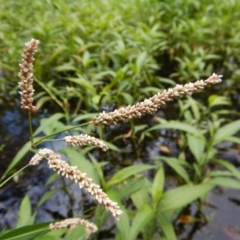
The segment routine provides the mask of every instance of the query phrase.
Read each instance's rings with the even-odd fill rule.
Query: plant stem
[[[28,120],[29,124],[30,134],[31,147],[34,148],[34,147],[33,136],[32,138],[33,135],[32,124],[31,111],[28,111]]]
[[[12,178],[19,173],[29,166],[31,166],[29,164],[25,166],[13,174],[2,183],[0,184],[0,188]]]
[[[48,87],[47,87],[40,81],[36,78],[33,79],[45,90],[56,103],[64,110],[64,106],[63,105],[51,91]]]

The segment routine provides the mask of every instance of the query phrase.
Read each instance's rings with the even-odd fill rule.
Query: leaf
[[[39,109],[45,104],[43,103],[49,102],[53,99],[49,96],[43,96],[45,97],[41,97],[37,102],[36,105],[37,109]]]
[[[42,195],[39,201],[37,206],[39,207],[43,204],[53,196],[55,195],[55,193],[59,191],[58,189],[55,189],[45,192],[43,196]]]
[[[90,120],[94,117],[98,115],[98,113],[83,113],[85,114],[81,114],[74,118],[73,121],[74,122],[76,122],[84,120]]]
[[[53,51],[51,55],[50,55],[48,60],[51,61],[53,61],[54,57],[55,58],[64,52],[67,48],[67,46],[65,45],[61,45]]]
[[[120,152],[120,149],[116,146],[113,144],[109,142],[104,141],[104,142],[107,146],[108,148],[114,151],[119,152]]]
[[[116,222],[116,224],[121,235],[121,238],[119,239],[128,239],[130,229],[130,225],[129,220],[128,213],[124,207],[120,204],[120,207],[123,212],[121,216],[120,217],[119,221]]]
[[[128,105],[132,105],[134,101],[134,99],[132,95],[128,93],[124,92],[121,92],[120,95],[122,95],[124,99],[124,102],[125,100]]]
[[[104,190],[106,187],[106,182],[104,176],[103,171],[101,167],[101,166],[109,164],[106,161],[104,165],[101,161],[101,165],[98,161],[96,161],[94,157],[90,154],[89,156],[92,162],[92,163],[94,166],[100,180],[101,184],[103,187]]]
[[[131,195],[131,197],[132,201],[137,208],[140,209],[145,205],[150,203],[150,200],[149,195],[147,190],[150,189],[151,189],[151,185],[149,181],[145,178],[144,177],[144,182],[141,188],[137,191]]]
[[[216,159],[213,161],[223,166],[230,171],[233,175],[234,176],[240,180],[240,171],[232,164],[227,161],[219,159]]]
[[[96,91],[93,85],[88,81],[84,79],[79,77],[80,78],[67,78],[67,80],[73,82],[77,84],[81,87],[85,89],[86,91],[89,90],[93,95],[97,95]]]
[[[240,129],[240,120],[237,120],[235,121],[225,125],[218,129],[214,137],[213,141],[214,145],[221,142],[225,140],[229,137],[237,133]]]
[[[87,173],[87,177],[92,179],[94,183],[99,185],[100,183],[98,175],[96,170],[93,164],[82,155],[81,152],[76,150],[72,148],[64,148],[62,151],[69,159],[70,164],[73,166],[77,166],[80,171],[84,173]]]
[[[226,137],[226,141],[232,142],[233,143],[240,144],[240,137],[239,139],[236,135],[236,138],[235,136],[231,136],[227,138]]]
[[[34,238],[34,240],[60,240],[63,238],[61,237],[65,235],[69,232],[68,229],[64,228],[63,228],[61,229],[60,229],[48,232],[49,233],[44,234],[44,236],[40,235],[39,237]]]
[[[138,173],[144,171],[155,168],[157,167],[150,165],[134,165],[136,166],[131,166],[123,169],[114,174],[110,181],[108,183],[108,187],[109,187],[121,182],[129,177]]]
[[[36,224],[29,226],[27,226],[9,231],[9,232],[1,236],[1,240],[30,240],[34,239],[39,236],[43,236],[46,233],[50,231],[49,228],[49,224],[51,223],[39,223],[41,224]]]
[[[54,114],[50,117],[41,119],[40,121],[40,125],[36,130],[33,135],[34,136],[35,136],[40,133],[43,132],[46,134],[44,135],[50,135],[57,126],[58,120],[64,117],[64,114],[60,113],[55,113],[57,114]]]
[[[145,52],[141,52],[143,53],[140,53],[137,59],[136,64],[137,68],[137,72],[140,72],[142,67],[146,61],[147,57],[147,53]]]
[[[154,214],[154,213],[153,209],[148,206],[149,205],[144,205],[143,208],[138,211],[133,220],[132,225],[130,229],[128,240],[135,240],[137,236],[143,229],[149,221],[153,218]]]
[[[60,72],[71,71],[75,72],[76,70],[76,68],[72,65],[74,64],[69,63],[65,63],[61,65],[54,68],[56,72]]]
[[[221,59],[221,56],[216,54],[208,54],[204,56],[204,60],[210,60]]]
[[[174,129],[179,130],[190,133],[197,136],[201,136],[202,135],[200,131],[196,128],[191,125],[177,121],[168,121],[170,122],[161,123],[147,130],[150,131],[161,129]]]
[[[151,191],[153,200],[153,204],[154,208],[155,209],[159,201],[160,200],[163,193],[164,187],[165,176],[163,166],[160,166],[156,174],[155,175],[152,186]]]
[[[211,108],[215,106],[222,105],[230,105],[231,103],[229,99],[229,98],[222,96],[215,95],[211,95],[208,100],[209,104],[210,109]]]
[[[181,161],[179,159],[166,157],[160,157],[159,159],[163,160],[163,161],[176,171],[176,173],[184,179],[187,183],[190,182],[189,176],[187,172],[181,165]]]
[[[167,239],[172,240],[177,240],[177,236],[176,236],[172,222],[162,213],[160,213],[159,215],[158,213],[158,218],[160,222],[160,225]]]
[[[204,155],[205,141],[203,135],[202,138],[196,137],[198,136],[193,136],[189,134],[187,134],[188,145],[192,153],[197,161],[197,162],[201,162],[201,158],[202,159]]]
[[[18,216],[16,227],[17,228],[18,228],[31,224],[33,224],[32,220],[31,205],[30,199],[28,195],[24,195],[26,196],[22,199],[20,206]]]
[[[68,233],[64,238],[64,240],[86,240],[86,228],[85,230],[84,226],[77,226],[77,227],[68,232]]]
[[[209,183],[201,183],[203,184],[196,185],[188,184],[165,192],[160,202],[160,206],[159,211],[162,212],[176,209],[181,208],[192,202],[198,198],[199,198],[207,194],[207,193],[215,186]]]
[[[228,171],[212,170],[210,171],[208,171],[210,172],[206,174],[206,177],[214,178],[215,177],[233,177],[233,174],[232,173]]]
[[[208,183],[215,184],[215,185],[229,188],[236,189],[240,189],[240,182],[239,180],[235,180],[231,178],[227,177],[215,177],[208,181]]]
[[[84,67],[87,67],[88,63],[90,59],[90,55],[89,51],[84,51],[82,59],[82,64],[83,62]]]
[[[29,150],[31,147],[31,143],[30,141],[26,143],[25,142],[25,146],[24,144],[23,146],[18,152],[15,156],[12,161],[9,165],[2,178],[6,177],[11,170],[16,166],[29,151]],[[41,138],[37,137],[39,138],[33,138],[34,142],[38,141]]]
[[[125,180],[121,185],[117,187],[117,189],[120,199],[124,198],[124,197],[132,195],[132,194],[141,189],[144,184],[145,180],[144,178],[139,178],[137,179],[133,178],[131,179],[127,179],[125,183]]]
[[[56,173],[54,173],[50,176],[45,184],[45,186],[49,185],[50,184],[56,180],[60,177],[58,173],[54,172]]]

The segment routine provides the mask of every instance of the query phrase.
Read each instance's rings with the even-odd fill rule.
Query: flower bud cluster
[[[100,123],[107,124],[115,124],[120,121],[127,121],[133,118],[139,118],[146,114],[152,114],[156,112],[159,107],[174,99],[183,97],[199,91],[205,87],[210,86],[214,84],[219,83],[221,80],[222,75],[214,74],[204,81],[203,80],[199,80],[193,83],[189,83],[184,85],[176,85],[176,87],[165,90],[161,93],[159,93],[150,98],[136,104],[132,106],[123,107],[108,113],[104,111],[97,116],[92,119],[92,123],[96,125]]]
[[[39,163],[43,158],[44,157],[48,160],[48,164],[50,168],[51,168],[55,171],[59,173],[58,174],[62,176],[70,179],[79,185],[80,188],[84,188],[90,194],[92,198],[97,200],[100,204],[104,206],[106,210],[110,211],[115,219],[119,220],[119,217],[122,213],[117,203],[112,201],[107,195],[107,194],[103,192],[103,191],[98,184],[93,183],[91,178],[86,177],[86,173],[82,173],[82,172],[78,170],[76,166],[71,166],[66,162],[62,160],[61,159],[60,155],[57,154],[51,150],[46,148],[44,149],[40,149],[38,153],[30,160],[30,165],[35,165]]]
[[[97,231],[98,229],[96,225],[86,220],[79,218],[69,218],[62,221],[54,222],[56,223],[51,223],[49,226],[50,230],[57,230],[63,228],[70,227],[71,229],[77,227],[79,225],[81,225],[85,227],[86,231],[88,236]]]
[[[99,147],[104,151],[108,150],[108,148],[105,143],[97,138],[90,136],[86,134],[81,134],[77,136],[67,136],[63,139],[71,146],[76,146],[93,145]]]
[[[33,57],[34,53],[37,52],[37,48],[39,44],[39,40],[31,39],[30,41],[25,44],[25,47],[22,56],[22,63],[18,65],[20,66],[20,70],[18,75],[21,81],[19,82],[19,86],[21,91],[19,92],[21,96],[21,106],[22,108],[27,110],[33,112],[37,109],[36,108],[32,103],[33,103],[33,96],[34,92],[33,85],[33,61],[35,60]]]

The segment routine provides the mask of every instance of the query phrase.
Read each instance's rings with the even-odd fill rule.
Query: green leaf
[[[149,195],[147,190],[150,189],[151,189],[151,185],[149,181],[145,178],[142,186],[138,191],[134,192],[131,196],[132,201],[137,208],[140,209],[145,205],[150,203],[150,200]]]
[[[32,217],[31,204],[30,199],[28,195],[25,195],[21,202],[19,211],[18,216],[16,227],[17,228],[18,228],[31,224],[33,224],[32,219],[33,221]]]
[[[44,193],[44,194],[40,199],[38,203],[38,207],[39,207],[49,199],[56,194],[56,192],[60,191],[58,189],[54,189],[49,191],[48,191]]]
[[[74,118],[73,121],[74,122],[76,122],[84,120],[90,120],[94,117],[98,115],[98,113],[83,113],[85,114],[81,114]]]
[[[64,238],[64,240],[86,240],[86,228],[85,230],[84,226],[79,226],[75,228],[68,232],[68,233]]]
[[[101,184],[103,187],[103,189],[106,189],[106,182],[104,176],[103,171],[101,167],[108,164],[107,162],[103,163],[104,162],[98,163],[100,162],[96,161],[94,157],[90,154],[89,156],[91,160],[93,165],[94,165],[95,169],[98,174]]]
[[[227,177],[216,177],[208,181],[209,183],[214,184],[218,186],[219,186],[235,189],[240,189],[240,182],[239,180],[235,180],[231,178]]]
[[[132,95],[128,93],[124,92],[121,92],[120,95],[122,95],[124,99],[128,105],[132,105],[134,101],[134,99]]]
[[[170,122],[161,123],[147,130],[150,131],[151,131],[159,129],[174,129],[179,130],[190,133],[197,136],[201,136],[202,135],[200,131],[196,128],[191,125],[177,121],[168,121]]]
[[[233,174],[232,173],[228,171],[212,170],[210,171],[206,174],[206,177],[214,178],[215,177],[233,177]]]
[[[50,176],[45,184],[45,186],[49,185],[50,184],[56,180],[60,177],[58,173],[54,172],[56,173],[54,173]]]
[[[201,162],[202,157],[203,159],[204,153],[205,141],[203,135],[202,138],[199,138],[199,137],[188,134],[187,135],[188,145],[191,151],[195,158],[196,158],[197,162]]]
[[[74,64],[69,63],[65,63],[59,66],[55,67],[55,71],[60,72],[70,71],[74,71],[75,73],[76,69],[73,65]]]
[[[233,175],[234,176],[240,180],[240,171],[231,163],[225,160],[217,159],[216,159],[213,161],[223,166],[230,171]]]
[[[176,173],[184,179],[187,183],[190,182],[189,176],[186,170],[181,166],[182,162],[179,159],[166,157],[159,157],[159,159],[163,160],[163,161],[176,171]]]
[[[47,102],[49,102],[53,99],[49,96],[45,96],[40,98],[39,99],[36,104],[37,109],[41,109],[43,105]]]
[[[86,91],[89,90],[93,95],[97,95],[96,91],[93,85],[88,81],[82,78],[67,78],[67,80],[75,83],[79,85],[81,86],[79,87],[83,87]]]
[[[78,151],[72,148],[65,148],[61,151],[67,156],[68,156],[70,164],[73,166],[77,166],[80,171],[84,173],[87,173],[87,177],[92,179],[94,183],[99,185],[100,183],[98,175],[96,170],[93,164],[88,160],[81,154],[81,151]]]
[[[140,72],[141,70],[141,69],[146,61],[147,57],[147,53],[145,52],[141,52],[143,53],[140,53],[137,59],[136,64],[137,68],[137,72]]]
[[[143,208],[138,211],[133,220],[132,225],[130,229],[128,240],[135,240],[137,236],[143,229],[149,221],[153,218],[154,214],[154,213],[153,209],[148,206],[149,205],[144,205]]]
[[[25,144],[25,145],[19,150],[5,172],[2,178],[7,176],[10,171],[16,166],[29,151],[29,150],[31,147],[31,143],[30,141],[26,143]],[[39,138],[33,138],[34,142],[38,141],[41,138],[37,137]]]
[[[49,233],[44,234],[44,236],[40,235],[39,237],[34,238],[34,240],[60,240],[62,239],[62,236],[66,235],[68,230],[69,229],[63,228],[61,229],[60,229],[48,232]]]
[[[107,145],[108,148],[114,151],[120,152],[120,149],[118,147],[111,143],[106,141],[103,142]]]
[[[121,235],[121,238],[119,239],[128,239],[130,228],[128,213],[124,207],[120,204],[120,207],[123,212],[123,213],[120,217],[119,221],[116,221],[116,224]]]
[[[214,137],[213,141],[214,145],[221,142],[225,140],[229,137],[237,133],[240,129],[240,120],[237,120],[235,121],[225,125],[218,129]]]
[[[50,117],[41,119],[40,121],[40,125],[36,130],[33,135],[35,136],[40,133],[43,132],[46,134],[44,135],[50,135],[57,126],[59,122],[58,120],[64,117],[64,114],[60,113],[55,113],[57,114],[54,114]]]
[[[210,109],[211,108],[218,105],[230,105],[231,103],[229,99],[229,98],[222,96],[215,95],[211,95],[208,100],[209,104]]]
[[[134,177],[133,179],[127,179],[125,183],[125,181],[117,188],[120,199],[124,198],[125,197],[129,196],[141,189],[144,184],[145,180],[144,178],[138,178],[137,181]]]
[[[195,185],[189,184],[173,189],[169,190],[165,192],[160,202],[160,206],[159,211],[162,212],[176,209],[181,208],[192,202],[198,198],[199,198],[207,194],[207,193],[215,186],[209,183],[201,183],[203,184]]]
[[[227,141],[238,144],[240,144],[240,138],[239,138],[236,136],[237,137],[233,136],[229,136],[231,137],[227,137],[226,140]]]
[[[155,209],[159,201],[160,200],[163,193],[164,187],[165,176],[163,166],[160,166],[156,174],[155,175],[153,182],[151,191],[153,200],[153,204],[154,208]]]
[[[138,173],[144,171],[155,168],[157,167],[150,165],[134,165],[136,166],[131,166],[123,169],[119,171],[115,174],[113,176],[109,182],[108,183],[108,187],[112,186],[121,182],[129,177]]]
[[[172,222],[162,213],[160,213],[159,215],[158,213],[158,218],[160,222],[160,226],[162,229],[167,239],[172,240],[177,240],[177,236],[176,236]]]
[[[29,226],[27,226],[13,230],[12,230],[5,234],[1,236],[1,240],[30,240],[34,239],[39,236],[43,236],[46,233],[50,231],[49,228],[49,224],[51,223],[39,223],[41,224],[36,224]]]

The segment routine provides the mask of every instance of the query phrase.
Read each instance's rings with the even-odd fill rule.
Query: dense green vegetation
[[[128,123],[119,123],[115,127],[89,124],[74,133],[85,132],[106,141],[111,150],[101,155],[100,159],[95,158],[97,150],[89,147],[80,152],[73,148],[63,149],[62,153],[68,156],[71,164],[76,165],[104,189],[115,201],[119,202],[124,213],[114,229],[106,223],[110,215],[98,206],[92,216],[86,216],[96,223],[100,230],[108,228],[116,235],[115,239],[159,239],[178,239],[177,234],[174,230],[176,222],[188,205],[195,202],[202,211],[204,196],[215,187],[219,186],[240,189],[240,172],[234,164],[222,159],[219,144],[228,141],[233,149],[240,141],[237,135],[240,129],[239,110],[236,99],[240,72],[239,68],[240,56],[240,24],[239,20],[240,2],[232,0],[227,1],[185,0],[162,1],[152,0],[112,0],[90,1],[80,0],[8,1],[0,0],[0,103],[3,104],[6,100],[19,105],[18,86],[18,74],[23,45],[33,37],[41,41],[34,65],[34,87],[36,92],[34,97],[40,112],[44,110],[46,118],[42,119],[38,128],[34,130],[33,136],[36,141],[40,134],[49,135],[67,129],[70,125],[84,123],[103,110],[107,111],[141,101],[166,88],[208,77],[214,72],[223,75],[223,82],[201,93],[170,103],[162,108],[156,115],[132,120]],[[4,178],[17,170],[17,165],[29,150],[30,142],[20,149],[6,171]],[[157,155],[152,159],[146,158],[146,146],[160,138],[166,139],[158,147]],[[174,170],[176,185],[174,189],[167,189],[168,167]],[[34,223],[34,215],[30,210],[29,219],[20,223],[18,227]],[[22,202],[20,214],[24,214],[24,207],[29,208],[30,200],[26,197]],[[24,230],[33,233],[37,229],[47,230],[40,224]],[[56,236],[51,232],[52,239],[60,239],[62,232],[57,232]],[[168,145],[168,140],[174,143]],[[204,216],[199,221],[205,221]]]

